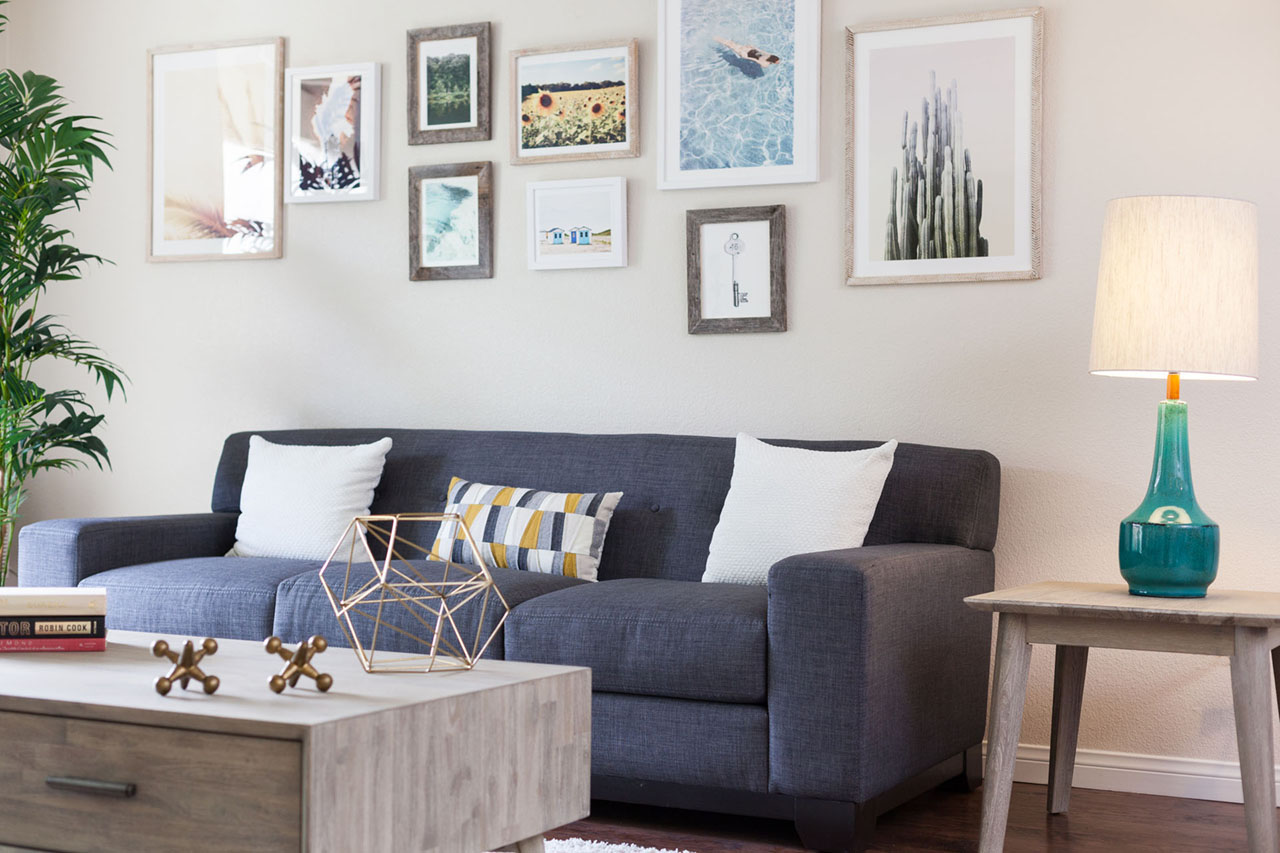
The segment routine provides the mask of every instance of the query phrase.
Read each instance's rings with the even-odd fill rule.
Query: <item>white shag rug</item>
[[[548,839],[545,843],[545,853],[692,853],[685,850],[671,850],[636,846],[631,844],[612,844],[604,842],[579,839],[570,839],[560,840]]]

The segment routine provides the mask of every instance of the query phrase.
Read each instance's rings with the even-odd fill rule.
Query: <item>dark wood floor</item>
[[[1073,790],[1070,815],[1048,816],[1045,811],[1045,787],[1015,783],[1005,853],[1183,853],[1242,850],[1246,847],[1243,805],[1081,789]],[[551,833],[549,837],[573,837],[703,853],[768,853],[803,850],[789,823],[610,803],[596,802],[589,818]],[[880,817],[872,849],[878,851],[977,851],[982,792],[964,793],[936,790]]]

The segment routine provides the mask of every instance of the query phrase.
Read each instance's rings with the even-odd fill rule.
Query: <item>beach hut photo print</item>
[[[613,267],[625,267],[627,262],[626,183],[623,177],[532,182],[527,185],[527,229],[528,267],[532,270]]]
[[[1041,10],[1036,8],[852,27],[847,32],[846,278],[849,285],[1036,279],[1040,274]]]
[[[659,0],[659,188],[666,189],[808,182],[818,180],[820,32],[821,0]]]

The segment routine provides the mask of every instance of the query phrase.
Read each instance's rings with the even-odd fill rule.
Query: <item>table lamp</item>
[[[1189,459],[1187,403],[1179,399],[1180,379],[1256,379],[1258,356],[1257,268],[1258,258],[1256,207],[1251,203],[1231,199],[1177,196],[1147,196],[1114,199],[1107,204],[1102,237],[1089,371],[1097,375],[1166,378],[1167,398],[1159,404],[1154,462],[1146,499],[1120,525],[1119,566],[1132,594],[1169,597],[1203,597],[1217,575],[1220,529],[1199,506],[1194,493]]]

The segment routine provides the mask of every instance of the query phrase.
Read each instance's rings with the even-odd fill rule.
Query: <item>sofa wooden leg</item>
[[[983,779],[982,750],[981,744],[977,744],[965,750],[963,754],[963,762],[964,768],[962,773],[956,777],[955,784],[960,790],[967,792],[974,792],[982,785]]]
[[[795,805],[795,825],[801,841],[806,848],[824,853],[861,853],[866,849],[874,830],[876,816],[871,803],[853,803],[812,799],[797,799]]]

